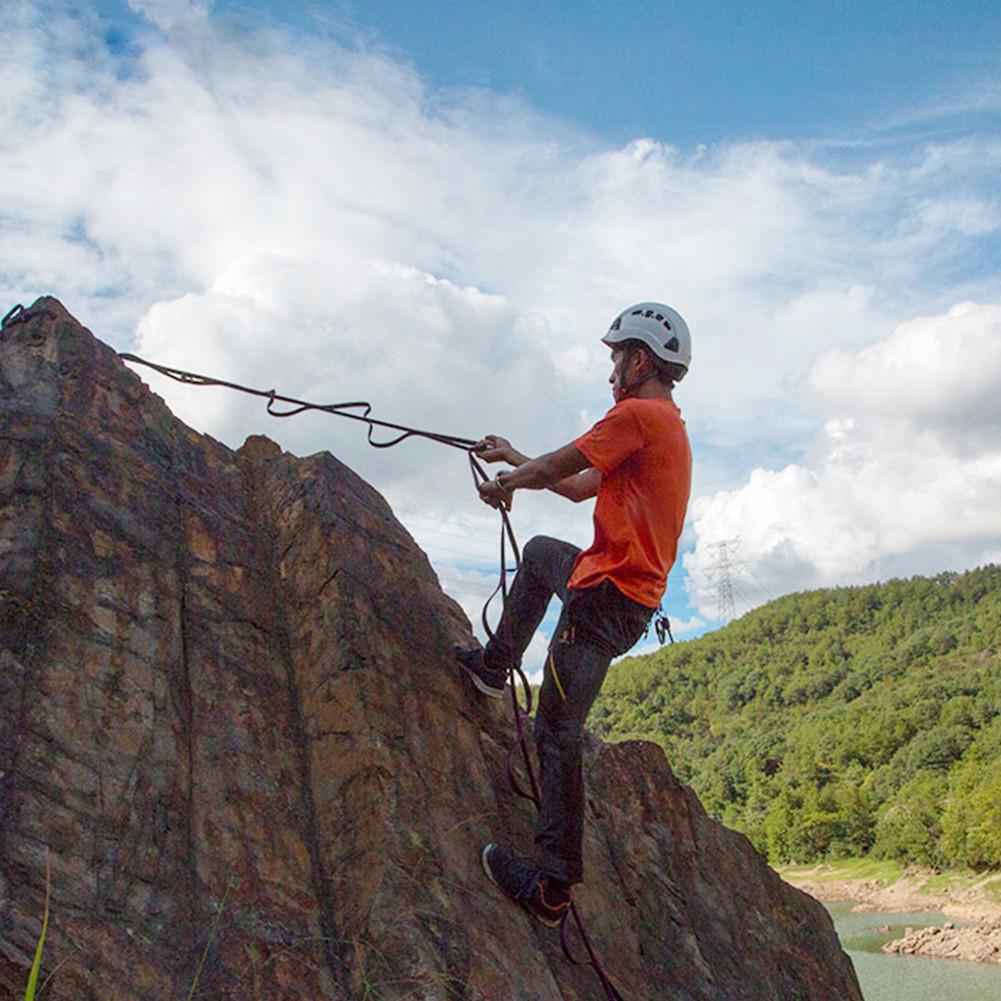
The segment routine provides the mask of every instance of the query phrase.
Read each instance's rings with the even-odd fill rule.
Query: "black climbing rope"
[[[121,359],[148,367],[167,377],[187,385],[223,387],[268,400],[266,411],[273,416],[282,418],[295,416],[309,410],[319,411],[366,423],[368,427],[368,441],[373,447],[382,448],[392,447],[410,437],[421,437],[449,446],[470,451],[476,440],[413,428],[376,419],[371,417],[372,405],[365,401],[357,401],[327,404],[317,404],[280,394],[275,390],[262,390],[155,363],[128,353],[118,353]],[[400,432],[389,441],[376,441],[372,436],[376,427]],[[275,406],[278,402],[291,405],[291,410],[277,410]],[[481,468],[480,472],[487,479],[486,473]]]
[[[491,479],[473,451],[475,440],[406,426],[373,418],[371,404],[365,401],[318,404],[279,394],[275,389],[262,390],[155,363],[128,353],[119,353],[123,360],[148,367],[171,379],[188,385],[222,387],[265,399],[267,412],[276,417],[292,417],[307,411],[317,411],[366,423],[368,443],[377,448],[392,447],[409,438],[418,437],[463,450],[467,453],[475,487]],[[510,682],[516,737],[508,756],[507,769],[509,783],[516,794],[532,801],[538,810],[540,799],[540,791],[529,751],[528,726],[533,706],[532,687],[519,664],[510,668]],[[576,904],[572,902],[560,928],[560,942],[565,956],[571,964],[590,966],[599,978],[608,1001],[625,1001],[611,982],[592,946]],[[481,618],[486,634],[492,638],[494,634],[488,620],[488,610],[499,593],[504,605],[508,596],[508,576],[517,572],[520,565],[520,552],[508,511],[499,507],[501,521],[499,582],[483,607]],[[571,916],[587,955],[586,960],[575,957],[570,946],[568,924]],[[526,790],[515,773],[514,756],[520,750],[530,787]],[[396,433],[390,440],[375,440],[376,428]],[[12,310],[2,323],[6,328],[12,313],[18,323],[21,315]],[[519,686],[523,692],[524,706],[518,694]],[[277,409],[278,404],[287,405],[289,409]],[[662,628],[659,620],[657,626],[659,636]]]

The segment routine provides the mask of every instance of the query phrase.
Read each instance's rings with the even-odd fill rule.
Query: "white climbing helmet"
[[[676,363],[687,371],[691,362],[691,336],[686,322],[676,310],[664,304],[655,302],[643,302],[627,308],[616,317],[602,341],[612,347],[624,341],[635,339],[647,345],[656,356],[666,361]]]

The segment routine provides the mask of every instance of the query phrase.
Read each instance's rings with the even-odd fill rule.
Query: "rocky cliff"
[[[470,636],[463,614],[442,592],[427,560],[378,494],[329,453],[298,459],[260,437],[234,452],[180,424],[143,382],[52,299],[43,299],[3,331],[0,352],[0,999],[22,998],[43,915],[46,855],[52,862],[52,915],[45,952],[43,998],[112,1001],[185,998],[308,999],[601,999],[595,974],[565,962],[555,932],[534,925],[484,881],[477,849],[494,834],[530,845],[531,807],[508,792],[503,763],[511,735],[510,708],[480,699],[452,667],[450,645]],[[742,837],[711,821],[653,744],[589,744],[588,876],[578,904],[610,975],[627,1000],[723,1001],[861,999],[853,972],[820,905],[780,881]]]

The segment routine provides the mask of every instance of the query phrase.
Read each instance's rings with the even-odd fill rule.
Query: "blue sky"
[[[609,406],[603,329],[623,305],[653,297],[675,304],[693,327],[695,363],[678,394],[696,450],[692,508],[666,604],[682,636],[715,626],[714,542],[739,537],[738,612],[786,591],[972,566],[1001,557],[1001,256],[999,27],[997,4],[834,4],[284,4],[137,0],[81,6],[58,0],[14,0],[9,21],[3,133],[19,138],[0,152],[0,288],[10,304],[51,291],[107,342],[177,365],[321,400],[370,397],[385,417],[464,435],[505,432],[528,453],[562,445]],[[300,454],[328,447],[383,491],[471,616],[490,585],[496,543],[491,512],[477,510],[462,463],[419,444],[374,454],[346,430],[311,418],[271,425],[242,401],[155,383],[183,420],[234,445],[262,430]],[[514,514],[522,538],[539,531],[587,543],[590,511],[549,497],[524,496]]]
[[[638,135],[655,135],[685,146],[741,138],[856,138],[860,132],[884,129],[897,114],[933,105],[944,96],[961,101],[971,77],[991,75],[997,67],[1001,18],[996,4],[836,3],[515,3],[489,5],[450,2],[431,4],[370,3],[345,7],[357,23],[396,48],[440,86],[478,86],[522,95],[529,103],[559,117],[583,125],[611,141],[626,141]]]
[[[948,134],[996,121],[997,107],[983,108],[980,86],[996,86],[1001,40],[1001,11],[991,2],[921,4],[913,2],[767,3],[644,2],[539,4],[517,0],[502,4],[479,4],[449,0],[427,3],[384,2],[288,3],[215,1],[214,15],[238,23],[254,20],[287,25],[305,33],[321,32],[387,51],[414,66],[435,89],[478,88],[515,96],[543,112],[615,143],[650,134],[684,146],[752,138],[858,142],[867,136],[883,141],[913,138],[907,127],[919,118],[928,133]],[[96,6],[126,38],[144,23],[122,0],[101,0]]]

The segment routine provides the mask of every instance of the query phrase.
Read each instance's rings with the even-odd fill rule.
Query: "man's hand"
[[[517,465],[525,461],[525,457],[511,446],[510,442],[506,439],[497,435],[487,435],[473,446],[472,450],[480,458],[489,463],[500,461],[513,465]]]
[[[499,477],[492,480],[485,481],[479,484],[477,488],[481,499],[487,504],[494,509],[510,511],[513,498],[512,492],[504,488],[499,481]]]

